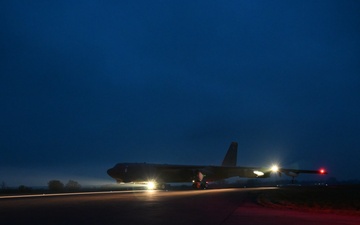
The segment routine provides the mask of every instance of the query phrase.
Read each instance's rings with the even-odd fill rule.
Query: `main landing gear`
[[[207,189],[208,185],[208,182],[202,181],[194,181],[192,185],[192,188],[195,189]]]

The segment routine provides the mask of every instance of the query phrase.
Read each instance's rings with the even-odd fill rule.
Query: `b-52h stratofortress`
[[[140,163],[119,163],[107,171],[108,175],[115,179],[119,183],[142,183],[147,184],[149,188],[164,188],[167,183],[186,182],[192,182],[192,187],[195,189],[206,189],[209,182],[226,179],[232,177],[257,178],[268,178],[273,173],[284,174],[292,177],[292,180],[301,173],[316,174],[328,174],[324,169],[316,170],[305,170],[280,168],[274,164],[271,168],[259,167],[241,167],[237,166],[237,149],[238,145],[236,142],[232,142],[226,154],[221,166],[201,165],[180,165],[162,164]]]

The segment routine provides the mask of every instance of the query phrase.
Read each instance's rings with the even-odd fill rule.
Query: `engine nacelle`
[[[250,169],[246,170],[243,170],[239,176],[239,177],[252,178],[266,178],[270,177],[271,173],[272,172],[264,172],[259,170],[255,170]]]

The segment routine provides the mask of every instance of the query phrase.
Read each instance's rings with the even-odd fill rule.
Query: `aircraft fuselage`
[[[258,176],[252,172],[254,168],[238,167],[212,166],[200,166],[178,165],[159,164],[137,163],[120,163],[106,172],[118,182],[146,182],[151,180],[155,180],[158,182],[166,183],[179,182],[189,182],[206,179],[208,181],[212,181],[224,179],[235,176],[253,178]]]
[[[276,165],[271,168],[259,167],[240,167],[236,166],[237,162],[237,148],[238,144],[236,142],[232,142],[226,154],[221,166],[178,165],[164,164],[138,163],[119,163],[107,171],[108,174],[118,182],[122,182],[127,183],[131,182],[138,183],[154,182],[162,184],[166,183],[185,182],[193,182],[198,189],[200,184],[201,188],[206,188],[207,182],[225,179],[232,177],[257,178],[268,178],[272,172],[280,175],[283,173],[294,178],[296,176],[301,173],[322,174],[328,174],[324,169],[316,170],[305,170],[278,168]]]

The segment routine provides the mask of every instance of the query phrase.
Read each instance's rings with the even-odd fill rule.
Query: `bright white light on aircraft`
[[[147,189],[152,190],[156,188],[156,183],[152,181],[149,181],[147,184]]]
[[[273,165],[271,168],[271,171],[274,172],[278,172],[279,169],[277,165]]]
[[[263,172],[259,171],[254,171],[252,172],[258,176],[262,176],[265,174]]]

